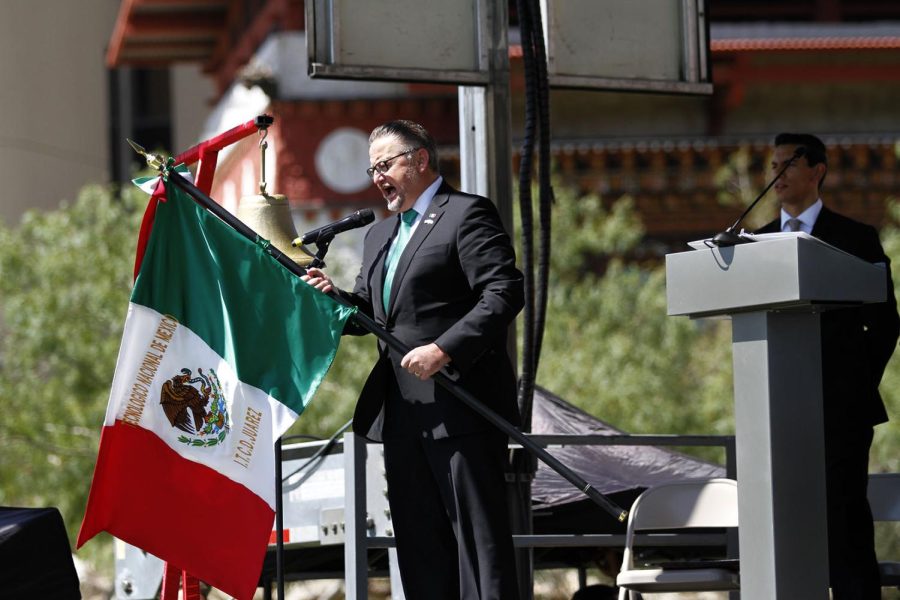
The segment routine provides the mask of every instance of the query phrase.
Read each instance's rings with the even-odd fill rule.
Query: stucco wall
[[[8,223],[16,222],[24,210],[54,208],[63,199],[73,199],[84,182],[108,180],[108,133],[107,74],[103,61],[106,46],[119,5],[119,0],[80,0],[76,2],[53,2],[26,0],[4,0],[0,29],[0,201],[0,216]]]

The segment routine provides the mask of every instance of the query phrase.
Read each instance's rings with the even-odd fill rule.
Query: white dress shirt
[[[814,225],[823,205],[822,199],[816,199],[818,200],[796,217],[800,222],[800,230],[810,235]],[[790,219],[794,218],[782,208],[781,211],[781,231],[785,232],[790,231],[787,222]]]

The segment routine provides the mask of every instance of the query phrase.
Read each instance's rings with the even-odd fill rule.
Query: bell
[[[303,248],[292,247],[291,243],[298,235],[291,215],[287,197],[281,194],[271,195],[263,193],[257,195],[242,197],[239,203],[236,216],[250,227],[262,238],[267,240],[279,250],[300,266],[308,266],[311,262],[314,256]]]

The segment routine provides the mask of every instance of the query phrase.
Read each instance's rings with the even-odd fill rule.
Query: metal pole
[[[284,540],[283,533],[284,529],[283,516],[283,500],[282,461],[281,457],[282,453],[282,440],[280,436],[276,441],[275,446],[275,468],[276,490],[275,502],[276,514],[276,551],[275,555],[276,561],[276,576],[278,596],[278,600],[285,600],[284,561]]]
[[[345,433],[343,437],[344,481],[345,490],[344,495],[345,500],[344,511],[345,534],[344,571],[346,600],[364,600],[368,594],[368,544],[366,528],[367,508],[366,504],[367,492],[366,488],[367,484],[365,473],[367,446],[365,440],[353,433]]]
[[[628,513],[603,495],[580,476],[538,445],[442,372],[438,372],[433,377],[435,381],[484,418],[539,459],[582,492],[598,505],[621,522],[625,521]],[[187,193],[202,206],[214,214],[250,240],[255,242],[260,238],[255,232],[186,179],[174,173],[167,179]],[[353,317],[362,328],[376,336],[390,348],[402,355],[409,353],[409,348],[398,339],[383,329],[370,317],[360,312],[356,312]],[[270,244],[265,250],[295,275],[301,276],[305,274],[305,269],[296,264],[282,252]],[[348,304],[336,295],[332,295],[336,301]]]

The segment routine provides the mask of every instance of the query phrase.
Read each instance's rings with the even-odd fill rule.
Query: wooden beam
[[[106,63],[108,67],[117,67],[120,61],[119,57],[125,38],[125,34],[126,28],[135,0],[123,0],[113,28],[113,32],[107,52],[106,57]]]
[[[797,81],[826,83],[871,81],[876,82],[900,82],[900,63],[880,65],[865,64],[819,65],[796,64],[790,65],[768,65],[764,66],[744,65],[733,67],[715,65],[713,71],[714,85],[753,82],[793,82]]]
[[[223,15],[200,13],[184,13],[173,12],[165,14],[136,14],[129,20],[126,30],[126,36],[139,35],[150,35],[171,34],[188,35],[192,34],[203,35],[221,35],[225,20]]]
[[[208,58],[214,41],[223,35],[226,8],[230,0],[123,0],[117,17],[106,58],[107,66],[114,67],[126,63],[150,60],[157,62],[177,60],[202,60]],[[184,53],[179,53],[173,43],[179,41],[189,44],[195,40],[210,40],[209,46],[204,54],[198,54],[196,47],[192,47]],[[145,45],[148,41],[161,43],[159,56],[151,56],[151,46]]]

